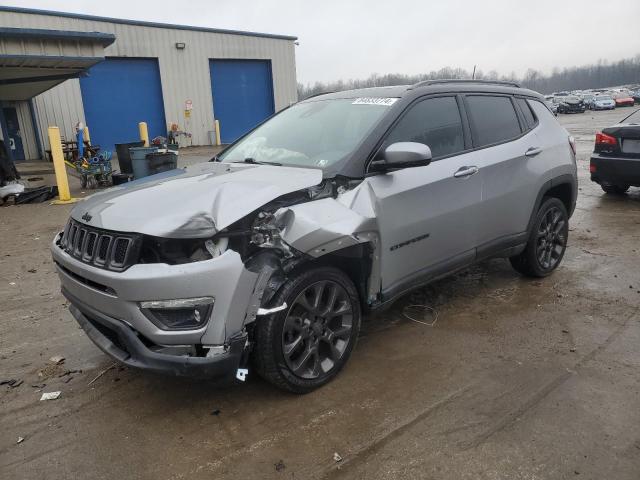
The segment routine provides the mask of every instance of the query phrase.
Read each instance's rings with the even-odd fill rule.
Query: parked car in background
[[[591,106],[591,110],[608,110],[615,109],[616,104],[612,97],[608,95],[597,95],[594,100]]]
[[[557,115],[558,111],[558,104],[553,102],[554,101],[546,100],[545,99],[545,103],[554,115]]]
[[[575,142],[547,109],[540,94],[503,82],[459,81],[428,81],[409,86],[361,89],[314,96],[280,112],[232,144],[210,162],[154,175],[92,195],[74,208],[65,229],[54,238],[51,249],[64,294],[74,317],[99,349],[126,365],[163,373],[223,379],[246,378],[249,358],[260,375],[281,389],[306,394],[332,380],[346,364],[357,341],[363,313],[383,308],[413,289],[489,257],[508,258],[516,271],[532,277],[550,276],[563,260],[578,190]]]
[[[632,186],[640,186],[640,108],[615,125],[604,129],[596,134],[595,147],[590,160],[590,168],[591,180],[601,185],[602,189],[609,194],[623,194]]]
[[[586,109],[585,105],[579,97],[575,96],[567,96],[558,104],[558,108],[557,112],[565,114],[570,113],[584,113]]]
[[[636,90],[631,93],[631,96],[636,104],[640,104],[640,90]]]
[[[586,109],[591,109],[591,108],[596,97],[596,96],[597,95],[588,93],[589,94],[582,94],[581,97],[582,100],[585,105]]]
[[[625,94],[621,95],[619,95],[614,98],[616,108],[617,107],[634,106],[635,102],[634,98]]]

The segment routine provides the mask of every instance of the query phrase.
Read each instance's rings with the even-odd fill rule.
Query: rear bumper
[[[227,348],[214,355],[205,357],[188,356],[175,349],[175,353],[160,353],[152,349],[142,341],[138,333],[124,322],[110,317],[99,312],[72,295],[69,291],[63,288],[62,293],[71,302],[70,311],[90,339],[106,354],[118,361],[128,366],[158,373],[180,376],[211,379],[226,383],[232,381],[240,365],[247,341],[246,334],[237,336],[229,341]]]
[[[608,157],[593,154],[591,157],[590,162],[591,180],[600,184],[623,185],[640,186],[640,159]]]

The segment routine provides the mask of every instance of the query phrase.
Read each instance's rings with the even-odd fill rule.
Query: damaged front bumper
[[[245,325],[256,320],[266,282],[265,272],[252,272],[246,268],[239,254],[230,249],[213,259],[179,265],[157,264],[137,264],[121,272],[113,272],[86,264],[71,256],[59,247],[59,234],[53,241],[51,250],[64,294],[71,304],[71,313],[94,343],[106,353],[117,360],[133,367],[171,374],[211,378],[235,375],[248,345]],[[190,298],[209,297],[214,301],[207,321],[201,328],[174,330],[161,328],[147,317],[141,306],[145,302]]]
[[[241,363],[247,342],[247,333],[232,338],[220,352],[202,357],[182,354],[179,348],[165,348],[163,353],[153,350],[143,341],[135,330],[123,322],[103,314],[80,301],[63,288],[63,295],[71,302],[70,311],[87,335],[103,352],[127,366],[159,373],[229,382],[233,380]],[[170,352],[175,349],[175,354]]]

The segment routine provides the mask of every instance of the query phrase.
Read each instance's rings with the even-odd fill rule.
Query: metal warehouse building
[[[13,74],[0,77],[0,99],[4,116],[3,137],[9,137],[15,160],[39,158],[48,147],[47,126],[57,125],[66,139],[73,139],[76,122],[82,122],[90,128],[91,142],[111,151],[114,144],[137,140],[139,121],[147,121],[150,136],[166,136],[169,125],[177,123],[179,130],[189,134],[181,137],[180,145],[210,145],[215,120],[219,120],[222,143],[230,143],[267,116],[296,102],[295,43],[296,37],[175,25],[0,6],[0,70],[9,71],[7,66],[32,70],[46,66],[47,79],[58,85],[34,97],[13,93],[22,80]],[[116,38],[103,43],[104,49],[84,72],[66,68],[75,61],[87,59],[69,52],[74,34]],[[33,42],[42,33],[41,51],[34,55],[23,55],[18,40],[8,37],[23,33]],[[67,43],[58,49],[55,32]],[[43,79],[31,73],[31,81]]]

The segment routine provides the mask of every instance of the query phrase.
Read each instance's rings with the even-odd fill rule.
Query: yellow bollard
[[[140,140],[144,142],[144,147],[149,147],[149,139],[148,128],[146,122],[140,122],[139,124],[139,128]]]
[[[220,125],[219,120],[215,120],[215,126],[216,142],[216,146],[220,146],[221,145],[220,134]]]
[[[52,204],[64,204],[75,203],[79,199],[71,197],[69,187],[61,141],[60,131],[58,127],[49,127],[48,132],[56,179],[59,195],[59,199],[52,202]]]
[[[88,126],[85,126],[83,130],[83,141],[87,143],[89,145],[91,145],[90,135],[89,131]]]

